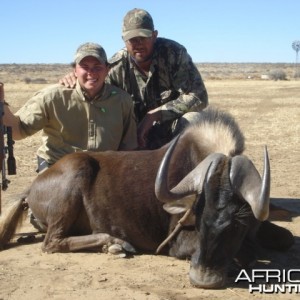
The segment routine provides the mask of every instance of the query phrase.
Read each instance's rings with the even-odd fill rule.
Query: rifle
[[[6,160],[7,162],[7,171],[8,175],[15,175],[16,173],[16,162],[14,157],[13,150],[14,141],[12,138],[12,128],[7,126],[4,126],[3,122],[4,108],[5,103],[1,101],[0,102],[0,170],[2,174],[2,179],[0,191],[0,215],[1,213],[1,190],[5,191],[8,187],[8,185],[10,182],[6,177]],[[5,134],[6,136],[6,144],[5,141]],[[8,154],[8,156],[6,159],[6,154]]]

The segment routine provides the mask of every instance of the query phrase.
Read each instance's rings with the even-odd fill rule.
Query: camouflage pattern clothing
[[[178,118],[187,112],[192,111],[200,111],[207,106],[208,102],[207,92],[199,72],[195,66],[185,48],[177,42],[163,38],[157,38],[154,48],[154,52],[152,58],[152,62],[148,76],[144,75],[139,71],[125,48],[116,53],[109,61],[111,68],[107,78],[108,82],[126,91],[130,94],[135,105],[135,111],[138,121],[141,121],[148,111],[157,107],[161,106],[162,114],[162,122],[174,120]]]
[[[130,150],[137,147],[136,126],[136,122],[134,114],[132,101],[129,95],[122,90],[106,83],[99,94],[91,101],[87,101],[87,97],[77,81],[76,89],[68,88],[61,85],[56,85],[45,88],[34,95],[16,114],[20,119],[20,130],[24,138],[42,130],[42,138],[43,142],[41,146],[38,150],[37,155],[51,165],[66,154],[81,151]]]

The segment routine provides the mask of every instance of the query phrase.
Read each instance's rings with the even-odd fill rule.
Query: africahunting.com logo
[[[277,269],[253,269],[247,272],[246,270],[242,269],[236,278],[234,283],[243,282],[248,282],[249,286],[249,293],[273,294],[277,294],[282,293],[287,294],[296,293],[300,293],[300,269],[281,270]]]

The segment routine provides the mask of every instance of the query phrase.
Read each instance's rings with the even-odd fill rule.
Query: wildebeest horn
[[[251,161],[247,157],[243,156],[239,156],[233,157],[232,162],[230,173],[230,178],[232,186],[235,192],[241,196],[248,202],[251,207],[255,217],[259,220],[263,221],[267,219],[269,214],[269,207],[270,185],[270,166],[268,152],[265,146],[264,157],[264,168],[262,180],[257,170]]]
[[[267,219],[269,211],[270,177],[270,167],[267,149],[265,147],[263,179],[261,179],[257,170],[251,161],[247,157],[242,155],[233,157],[230,172],[230,181],[234,191],[249,203],[255,216],[258,220],[263,220]],[[155,186],[155,192],[158,199],[163,202],[168,202],[181,199],[189,195],[201,193],[202,188],[206,173],[210,172],[206,175],[208,180],[211,174],[213,174],[220,161],[225,158],[225,155],[218,153],[213,153],[208,156],[193,170],[184,178],[171,191],[168,186],[168,168],[172,154],[179,138],[178,136],[171,144],[166,153],[160,165],[156,179]]]
[[[205,176],[209,168],[209,174],[207,175],[208,179],[214,171],[219,162],[226,156],[219,153],[213,153],[208,156],[194,169],[185,177],[171,190],[169,189],[168,184],[168,167],[174,150],[180,136],[177,136],[172,142],[165,154],[161,162],[157,175],[155,185],[155,193],[157,198],[162,202],[169,202],[182,199],[183,197],[188,196],[192,194],[197,194],[201,193],[202,188]]]

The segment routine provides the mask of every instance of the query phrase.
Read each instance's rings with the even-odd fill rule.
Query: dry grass
[[[279,63],[198,63],[197,66],[201,73],[204,79],[214,80],[215,79],[219,80],[226,79],[261,79],[262,75],[268,75],[270,72],[279,70],[283,71],[286,75],[287,79],[293,79],[295,74],[295,64]]]
[[[197,63],[196,65],[200,71],[204,80],[238,79],[261,79],[261,76],[268,74],[272,71],[277,70],[282,70],[287,75],[287,79],[293,79],[295,72],[295,64],[281,63]],[[30,79],[34,82],[44,80],[48,83],[55,83],[65,74],[71,70],[70,64],[0,64],[0,80],[11,83],[25,82],[27,78]],[[297,66],[298,70],[299,66]]]
[[[228,288],[223,290],[206,290],[196,289],[189,284],[187,275],[189,267],[188,261],[181,261],[168,257],[145,255],[137,256],[129,260],[121,260],[104,254],[80,253],[47,255],[40,250],[40,243],[23,245],[0,252],[0,278],[1,282],[0,299],[47,299],[51,298],[64,299],[113,299],[196,299],[239,299],[243,298],[260,299],[274,299],[274,295],[249,294],[247,287],[230,282]],[[294,209],[298,209],[298,213],[292,221],[279,223],[284,227],[289,228],[296,236],[300,235],[299,199],[300,195],[299,173],[300,167],[300,86],[297,80],[278,81],[260,80],[260,74],[265,73],[267,65],[249,64],[202,64],[200,68],[208,91],[210,104],[231,113],[235,117],[246,137],[246,155],[250,156],[261,173],[263,146],[268,145],[271,163],[272,182],[271,189],[271,196],[279,199],[282,204]],[[4,68],[2,64],[0,71],[0,80],[6,83],[6,100],[10,103],[13,110],[17,110],[35,92],[49,84],[55,83],[71,69],[67,65],[42,65],[24,66],[10,65]],[[15,155],[17,163],[17,176],[10,176],[11,182],[7,191],[3,192],[3,205],[18,193],[24,190],[35,176],[36,159],[35,154],[40,142],[40,134],[15,143]],[[292,269],[300,265],[300,250],[299,237],[295,245],[286,253],[271,253],[268,261],[259,263],[261,268],[269,268]],[[46,78],[47,84],[26,84],[22,78]],[[278,294],[275,299],[298,299],[298,295],[290,295]],[[290,75],[292,70],[290,66],[285,70]],[[248,80],[248,74],[257,79]],[[30,225],[23,231],[33,230]]]
[[[278,158],[273,166],[274,178],[280,178],[282,172],[286,172],[286,176],[293,180],[289,172],[284,171],[284,161],[285,153],[289,152],[295,155],[299,148],[300,125],[299,100],[300,89],[298,80],[277,81],[254,79],[234,79],[234,77],[242,77],[246,70],[251,70],[252,74],[261,74],[263,70],[270,70],[278,64],[201,64],[201,74],[207,72],[211,76],[215,74],[232,74],[233,78],[220,80],[212,79],[204,79],[208,91],[210,104],[218,107],[229,112],[235,116],[246,136],[247,153],[252,154],[259,164],[263,145],[267,144],[272,154],[275,153]],[[0,65],[0,81],[5,81],[6,99],[10,104],[14,112],[23,105],[34,93],[50,84],[57,83],[60,78],[71,70],[69,65],[54,64],[56,65]],[[34,176],[36,159],[35,152],[40,142],[40,135],[38,134],[23,141],[17,142],[15,146],[15,153],[18,163],[18,178],[26,173]],[[25,84],[23,77],[38,78],[44,78],[48,84]],[[287,73],[292,71],[292,65],[282,64]],[[297,192],[296,187],[289,191],[289,196],[295,196]],[[295,163],[300,171],[299,158]],[[286,192],[284,188],[278,193],[282,195]]]

